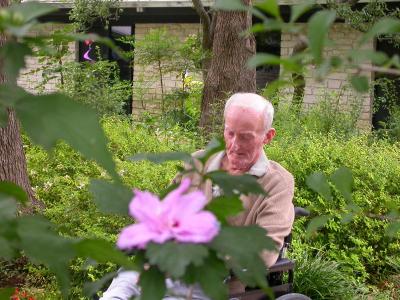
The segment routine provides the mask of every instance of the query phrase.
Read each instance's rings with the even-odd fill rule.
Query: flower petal
[[[190,186],[191,182],[192,181],[188,178],[183,178],[179,186],[174,190],[167,194],[167,195],[162,201],[165,206],[174,206],[176,202],[184,192],[186,192]]]
[[[204,211],[199,213],[182,218],[181,222],[179,226],[173,229],[173,234],[176,240],[182,242],[205,243],[209,242],[218,234],[220,226],[216,218],[212,213]]]
[[[138,190],[134,190],[135,195],[129,205],[129,211],[130,215],[134,217],[137,220],[141,222],[153,222],[158,219],[158,215],[161,211],[161,204],[157,196],[147,191],[143,192]]]
[[[173,236],[168,231],[160,232],[162,233],[153,231],[145,224],[134,224],[124,228],[121,232],[118,238],[117,243],[118,248],[127,250],[135,248],[141,248],[141,249],[145,248],[148,242],[153,241],[158,243],[162,243]]]

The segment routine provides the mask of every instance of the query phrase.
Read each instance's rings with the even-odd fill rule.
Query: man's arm
[[[272,266],[276,261],[279,255],[279,250],[283,247],[284,239],[291,232],[294,219],[294,208],[292,203],[294,191],[294,181],[292,175],[288,172],[289,176],[282,178],[267,191],[268,195],[263,202],[263,205],[259,208],[256,220],[256,224],[267,230],[267,234],[276,244],[278,252],[265,251],[262,255],[265,262],[268,267]]]

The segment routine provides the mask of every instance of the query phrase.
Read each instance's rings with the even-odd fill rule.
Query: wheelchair
[[[276,300],[312,300],[303,294],[293,293],[295,261],[286,258],[286,252],[290,247],[292,239],[292,234],[290,233],[284,240],[284,245],[280,251],[278,259],[276,263],[268,269],[267,279],[270,287],[274,294]],[[248,289],[247,287],[245,293],[233,294],[229,296],[229,300],[267,300],[269,299],[261,289]],[[303,217],[309,216],[309,212],[305,209],[300,207],[295,207],[295,219]]]

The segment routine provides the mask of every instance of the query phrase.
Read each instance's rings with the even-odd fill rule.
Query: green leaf
[[[225,223],[226,223],[226,221],[227,217],[236,215],[242,211],[243,209],[243,204],[239,197],[226,197],[222,196],[220,197],[215,198],[207,205],[206,209],[211,212],[217,217],[220,222]]]
[[[268,97],[272,97],[276,95],[279,90],[284,87],[291,86],[292,86],[292,82],[291,81],[278,79],[279,80],[275,80],[267,84],[266,88],[264,90],[264,95]]]
[[[331,181],[342,195],[348,202],[352,201],[352,195],[353,179],[351,170],[345,167],[341,167],[335,171],[331,176]]]
[[[351,77],[350,81],[353,87],[357,92],[364,93],[368,91],[369,89],[369,83],[367,78],[366,77],[366,76],[355,75]]]
[[[136,161],[147,160],[157,164],[159,164],[163,163],[167,161],[180,161],[191,162],[192,158],[190,154],[185,152],[165,152],[163,153],[143,153],[135,154],[135,155],[128,158],[131,161]]]
[[[122,266],[127,269],[134,270],[139,270],[137,264],[130,260],[124,253],[119,250],[115,248],[115,246],[104,240],[96,239],[86,239],[78,242],[74,244],[74,248],[79,256],[93,259],[100,263],[112,262],[118,265]]]
[[[382,18],[373,25],[368,32],[367,32],[363,35],[362,36],[359,41],[359,45],[363,44],[372,38],[383,34],[391,34],[400,32],[400,20],[394,18],[386,17]]]
[[[204,165],[207,160],[213,155],[221,151],[225,150],[225,143],[223,139],[221,138],[213,138],[207,145],[203,152],[202,152],[200,156],[196,157],[196,158],[200,160],[203,164]]]
[[[295,71],[299,71],[301,68],[301,66],[290,58],[282,58],[278,56],[272,54],[264,53],[260,53],[253,56],[248,60],[247,65],[251,68],[255,68],[259,66],[266,65],[282,65],[286,70]]]
[[[242,281],[250,286],[267,286],[265,281],[266,267],[260,256],[263,250],[276,250],[275,244],[270,237],[267,236],[267,231],[259,226],[237,226],[233,227],[222,227],[222,228],[218,236],[214,239],[210,245],[211,248],[227,259],[227,263],[232,269],[238,277]]]
[[[12,246],[10,245],[9,241],[0,236],[0,258],[7,260],[11,260],[13,258],[14,254],[14,250]],[[0,298],[1,300],[1,296]]]
[[[95,112],[82,104],[76,102],[61,94],[46,94],[48,95],[27,96],[19,99],[15,106],[18,117],[27,133],[35,143],[42,145],[47,151],[55,146],[59,140],[64,140],[88,159],[93,159],[103,167],[112,177],[118,181],[119,177],[115,170],[115,165],[110,154],[107,149],[107,141],[97,116]]]
[[[17,78],[21,69],[25,67],[25,56],[32,54],[31,49],[26,45],[21,43],[15,42],[8,42],[0,48],[0,56],[3,60],[3,72],[6,77],[8,82],[16,83]]]
[[[321,172],[314,172],[306,178],[306,183],[308,187],[322,196],[325,200],[332,201],[332,198],[331,189],[327,180],[326,176]]]
[[[309,236],[325,225],[331,217],[332,216],[323,215],[322,216],[318,216],[310,220],[310,221],[308,224],[306,231],[307,235]]]
[[[2,107],[1,103],[1,99],[0,102],[0,128],[4,128],[7,125],[8,121],[8,112],[6,108],[7,107]]]
[[[217,10],[234,11],[246,11],[250,8],[248,6],[244,5],[242,1],[240,0],[217,0],[212,8]]]
[[[197,266],[203,263],[208,254],[208,249],[204,246],[199,244],[183,243],[178,243],[170,241],[163,244],[150,243],[147,247],[146,256],[149,260],[150,264],[159,266],[160,270],[169,274],[173,278],[178,278],[184,275],[186,269],[189,264],[193,264]]]
[[[139,280],[139,284],[141,287],[141,293],[140,300],[157,300],[162,299],[166,292],[165,278],[164,274],[160,272],[160,271],[157,267],[153,266],[147,270],[142,272]]]
[[[305,3],[294,5],[291,6],[291,10],[290,21],[292,23],[294,22],[305,13],[312,9],[315,4],[315,1],[306,1]]]
[[[2,299],[6,300],[10,299],[13,294],[14,294],[15,290],[15,288],[0,288],[0,299]]]
[[[260,185],[255,177],[251,175],[247,174],[237,176],[231,175],[225,172],[221,171],[215,171],[206,173],[204,177],[212,180],[212,182],[222,188],[224,192],[225,196],[230,197],[243,194],[244,195],[255,194],[266,195],[265,191]]]
[[[387,54],[383,52],[370,49],[358,49],[356,50],[352,50],[350,53],[350,58],[357,64],[359,64],[367,61],[368,62],[370,61],[371,63],[379,66],[384,64],[389,61],[389,58]]]
[[[386,229],[386,235],[393,238],[400,234],[400,221],[392,221],[388,226]]]
[[[205,259],[203,264],[199,266],[189,265],[188,271],[192,278],[192,282],[187,283],[199,283],[202,289],[211,299],[218,300],[223,300],[228,299],[228,288],[227,284],[224,284],[224,280],[229,274],[228,270],[227,270],[223,261],[219,259],[213,251],[212,251],[209,256]]]
[[[308,23],[308,36],[309,46],[312,54],[316,63],[316,64],[320,64],[322,60],[322,55],[324,47],[327,41],[327,38],[330,27],[335,20],[336,16],[335,12],[330,10],[323,10],[314,14],[310,19]]]
[[[15,84],[5,83],[4,83],[0,85],[0,106],[8,107],[12,107],[18,100],[29,95],[24,89],[20,87]]]
[[[112,273],[108,273],[105,275],[100,279],[93,282],[86,282],[83,287],[83,294],[87,297],[91,299],[93,299],[93,295],[94,295],[108,282],[113,278],[116,276],[117,272],[110,272]]]
[[[99,209],[101,211],[107,213],[117,213],[123,215],[129,215],[128,210],[129,204],[133,196],[132,190],[125,186],[119,183],[114,183],[110,182],[100,179],[92,179],[90,182],[89,191],[92,193],[94,201]]]
[[[347,224],[351,222],[355,216],[355,214],[353,213],[345,213],[341,214],[341,220],[340,220],[342,224]]]
[[[274,17],[280,18],[280,14],[279,7],[277,0],[263,0],[261,1],[255,1],[253,5],[258,8]]]
[[[72,240],[59,236],[52,231],[51,224],[43,218],[36,216],[29,216],[18,218],[17,232],[20,237],[20,245],[27,257],[34,263],[42,263],[48,267],[56,276],[61,291],[64,297],[68,296],[70,282],[69,277],[68,267],[71,259],[75,256],[75,252],[72,246]]]
[[[14,200],[4,196],[0,194],[0,219],[4,220],[8,220],[13,219],[16,217],[17,209],[17,205],[15,201]]]
[[[14,4],[9,7],[9,11],[17,14],[21,14],[25,22],[28,22],[39,17],[46,15],[59,9],[53,5],[49,5],[44,3],[32,2],[34,1],[30,2],[26,2],[22,3]]]
[[[19,186],[11,182],[4,181],[0,181],[0,194],[10,196],[17,201],[21,203],[27,203],[28,199],[26,192]]]

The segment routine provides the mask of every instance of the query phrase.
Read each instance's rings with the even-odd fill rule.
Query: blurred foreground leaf
[[[336,15],[334,11],[327,10],[323,10],[316,13],[312,16],[308,22],[308,40],[310,49],[313,56],[316,64],[320,64],[322,61],[322,56],[323,50],[328,38],[328,34],[330,27],[333,23],[335,21]]]
[[[185,152],[166,152],[162,153],[141,153],[135,154],[135,155],[128,158],[131,161],[136,161],[147,160],[157,164],[160,164],[169,161],[182,161],[189,162],[193,159],[192,158],[190,154]]]
[[[88,159],[93,159],[98,163],[115,179],[119,180],[119,177],[115,170],[115,165],[110,154],[107,149],[107,141],[99,120],[95,112],[87,107],[70,99],[66,96],[61,94],[49,94],[45,95],[29,95],[21,98],[16,102],[15,107],[18,117],[27,133],[35,143],[42,145],[47,151],[55,146],[58,141],[64,140]]]
[[[95,260],[100,263],[112,262],[127,269],[134,270],[139,270],[139,266],[128,258],[125,254],[116,248],[115,246],[104,240],[87,239],[78,242],[73,245],[78,255],[84,257],[89,257]]]
[[[260,185],[255,177],[251,175],[247,174],[237,176],[231,175],[225,172],[219,171],[214,171],[205,174],[205,178],[211,179],[213,183],[217,185],[223,189],[224,193],[227,197],[231,197],[237,195],[244,194],[242,195],[257,194],[266,195],[265,191]]]
[[[309,236],[325,225],[331,217],[332,216],[322,215],[323,216],[319,216],[312,218],[308,224],[306,231],[308,236]]]
[[[182,243],[171,242],[170,241],[163,244],[151,243],[147,246],[146,255],[150,263],[159,267],[161,271],[165,272],[173,278],[178,278],[184,274],[189,264],[193,264],[197,266],[201,265],[203,261],[208,254],[208,249],[200,244]]]
[[[342,167],[338,169],[331,175],[331,180],[334,184],[335,186],[345,199],[349,202],[352,200],[352,195],[353,179],[351,170],[345,167]]]
[[[5,181],[1,181],[0,184],[0,194],[6,196],[10,197],[21,203],[25,203],[29,200],[28,199],[26,192],[19,186],[11,182]]]
[[[92,193],[94,201],[99,209],[101,211],[107,213],[116,213],[127,216],[129,208],[129,204],[133,196],[132,190],[125,186],[119,183],[114,183],[100,179],[92,179],[90,182],[89,191]]]
[[[207,205],[206,209],[211,212],[217,217],[220,222],[224,223],[228,222],[226,221],[227,217],[236,215],[243,211],[243,204],[239,197],[238,196],[234,197],[226,197],[222,196],[212,199],[212,201]]]
[[[140,298],[142,300],[161,300],[166,292],[165,278],[163,273],[161,273],[159,269],[155,266],[153,266],[149,269],[142,272],[139,280],[139,284],[142,288],[142,292]]]
[[[331,201],[332,199],[331,189],[327,180],[326,176],[321,172],[314,172],[306,178],[306,183],[308,187],[319,194],[325,199]]]
[[[267,269],[263,261],[260,256],[263,250],[276,250],[275,243],[267,235],[267,231],[258,226],[246,226],[238,227],[222,227],[222,228],[218,236],[214,239],[210,245],[218,253],[224,255],[228,264],[241,281],[252,287],[256,286],[263,287],[267,287],[266,278],[265,276]]]

